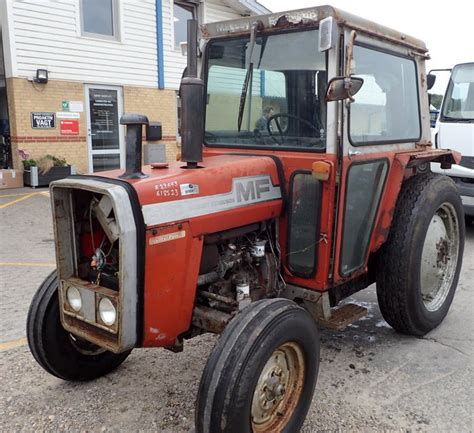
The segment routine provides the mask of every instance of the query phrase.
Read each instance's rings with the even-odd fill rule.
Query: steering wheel
[[[303,118],[292,114],[286,113],[280,113],[270,116],[267,120],[267,130],[270,136],[275,142],[275,143],[279,145],[284,144],[278,140],[276,135],[271,129],[271,122],[274,120],[277,127],[280,139],[282,139],[285,135],[281,127],[281,125],[278,119],[282,117],[290,119],[294,119],[308,126],[319,134],[320,134],[320,130],[310,122]]]

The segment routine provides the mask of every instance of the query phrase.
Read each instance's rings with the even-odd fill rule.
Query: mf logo
[[[269,177],[259,179],[241,180],[236,181],[235,185],[237,202],[244,202],[258,200],[261,198],[262,193],[269,192],[270,190],[270,181]]]

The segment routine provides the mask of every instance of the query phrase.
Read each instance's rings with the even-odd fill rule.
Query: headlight
[[[82,306],[82,300],[80,292],[77,288],[73,287],[69,287],[66,294],[68,302],[70,306],[74,311],[78,312],[81,310]]]
[[[115,307],[111,301],[107,298],[103,297],[99,302],[99,307],[98,305],[99,313],[100,317],[103,323],[109,326],[113,325],[115,323],[117,315]]]

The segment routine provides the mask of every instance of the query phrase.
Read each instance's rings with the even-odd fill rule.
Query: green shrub
[[[52,167],[63,167],[68,165],[65,158],[57,157],[53,155],[48,154],[36,159],[31,159],[23,160],[23,165],[25,170],[29,170],[32,167],[38,167],[40,173],[44,174],[51,170]]]

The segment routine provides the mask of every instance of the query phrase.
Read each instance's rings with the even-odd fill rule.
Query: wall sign
[[[58,112],[57,111],[56,116],[58,119],[79,119],[80,117],[80,113],[64,112]]]
[[[77,120],[60,120],[60,134],[63,135],[79,135],[79,121]]]
[[[55,113],[49,112],[31,112],[31,127],[34,129],[54,129],[56,126],[56,117]]]
[[[83,112],[84,110],[84,106],[83,101],[69,101],[69,111],[72,112]]]
[[[62,112],[83,112],[84,110],[84,105],[83,101],[73,101],[63,100],[62,103]]]

